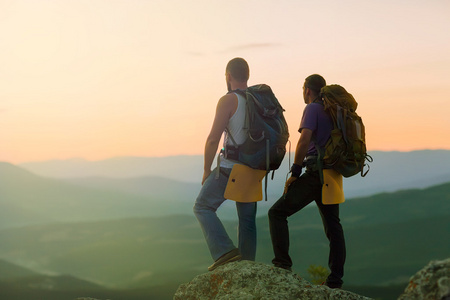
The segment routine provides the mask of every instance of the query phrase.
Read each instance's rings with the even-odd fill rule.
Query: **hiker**
[[[296,148],[294,162],[291,169],[291,177],[286,181],[284,193],[268,212],[271,238],[275,257],[272,261],[274,266],[290,270],[292,266],[292,261],[289,255],[289,234],[287,218],[305,207],[313,201],[315,201],[320,212],[326,235],[330,243],[329,264],[331,272],[324,284],[331,288],[341,288],[343,283],[342,278],[344,274],[344,265],[346,254],[344,235],[339,216],[339,204],[331,204],[323,205],[322,200],[322,185],[317,160],[318,153],[314,142],[316,141],[319,147],[323,148],[330,137],[333,126],[333,122],[329,114],[325,112],[320,94],[321,88],[326,85],[325,79],[319,75],[315,74],[306,78],[303,87],[303,97],[306,104],[301,121],[299,130],[301,134]],[[306,169],[302,175],[303,165]]]
[[[231,170],[236,162],[225,158],[222,152],[220,156],[220,164],[219,169],[210,170],[223,132],[227,129],[235,142],[239,145],[245,141],[247,133],[244,127],[246,108],[246,97],[234,91],[239,90],[246,91],[249,77],[249,68],[247,62],[241,58],[234,58],[227,63],[225,77],[228,91],[218,102],[214,119],[211,130],[205,144],[204,155],[204,170],[202,182],[202,188],[197,198],[193,209],[201,227],[214,262],[208,269],[211,271],[223,264],[241,259],[254,261],[256,253],[256,225],[255,220],[257,207],[256,202],[236,202],[237,213],[239,218],[238,241],[238,248],[233,244],[216,213],[217,208],[225,201],[224,193]],[[226,134],[224,144],[231,144]]]

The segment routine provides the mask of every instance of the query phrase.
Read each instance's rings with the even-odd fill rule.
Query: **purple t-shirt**
[[[324,107],[319,103],[310,103],[305,107],[300,125],[299,132],[301,132],[303,128],[311,129],[313,133],[312,139],[316,139],[317,142],[322,149],[330,137],[333,126],[332,120],[330,116],[324,111]],[[311,141],[307,154],[308,155],[317,155],[317,151],[315,145],[313,141]]]

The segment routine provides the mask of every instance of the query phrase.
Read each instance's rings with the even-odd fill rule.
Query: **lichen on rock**
[[[411,277],[410,281],[403,294],[397,299],[400,300],[450,300],[450,257],[449,259],[438,261],[432,261],[421,270]]]
[[[263,300],[276,299],[295,299],[322,300],[326,299],[368,300],[369,298],[355,294],[351,292],[339,289],[331,289],[325,286],[314,285],[292,272],[260,263],[248,261],[240,261],[227,264],[218,268],[212,272],[199,275],[190,282],[180,286],[174,296],[174,300],[205,299],[259,299]]]

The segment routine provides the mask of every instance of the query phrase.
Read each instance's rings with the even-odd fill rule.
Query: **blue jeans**
[[[204,235],[212,257],[214,262],[224,254],[236,248],[226,231],[216,212],[220,205],[226,200],[223,196],[231,169],[224,168],[220,168],[219,178],[216,180],[216,169],[212,171],[211,175],[206,179],[196,200],[193,210],[199,222]],[[238,230],[238,247],[244,260],[255,260],[256,252],[256,210],[257,206],[256,202],[246,203],[236,202],[237,213],[239,221]]]

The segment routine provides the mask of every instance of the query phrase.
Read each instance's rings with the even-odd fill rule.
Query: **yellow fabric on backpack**
[[[261,170],[253,169],[247,166],[239,164],[235,164],[232,169],[227,184],[224,194],[224,198],[235,201],[240,202],[256,202],[262,200],[263,196],[262,189],[262,180],[266,174],[266,170]]]
[[[343,188],[343,176],[336,171],[332,169],[323,169],[323,176],[324,182],[322,188],[322,203],[326,205],[343,203],[345,200]]]

